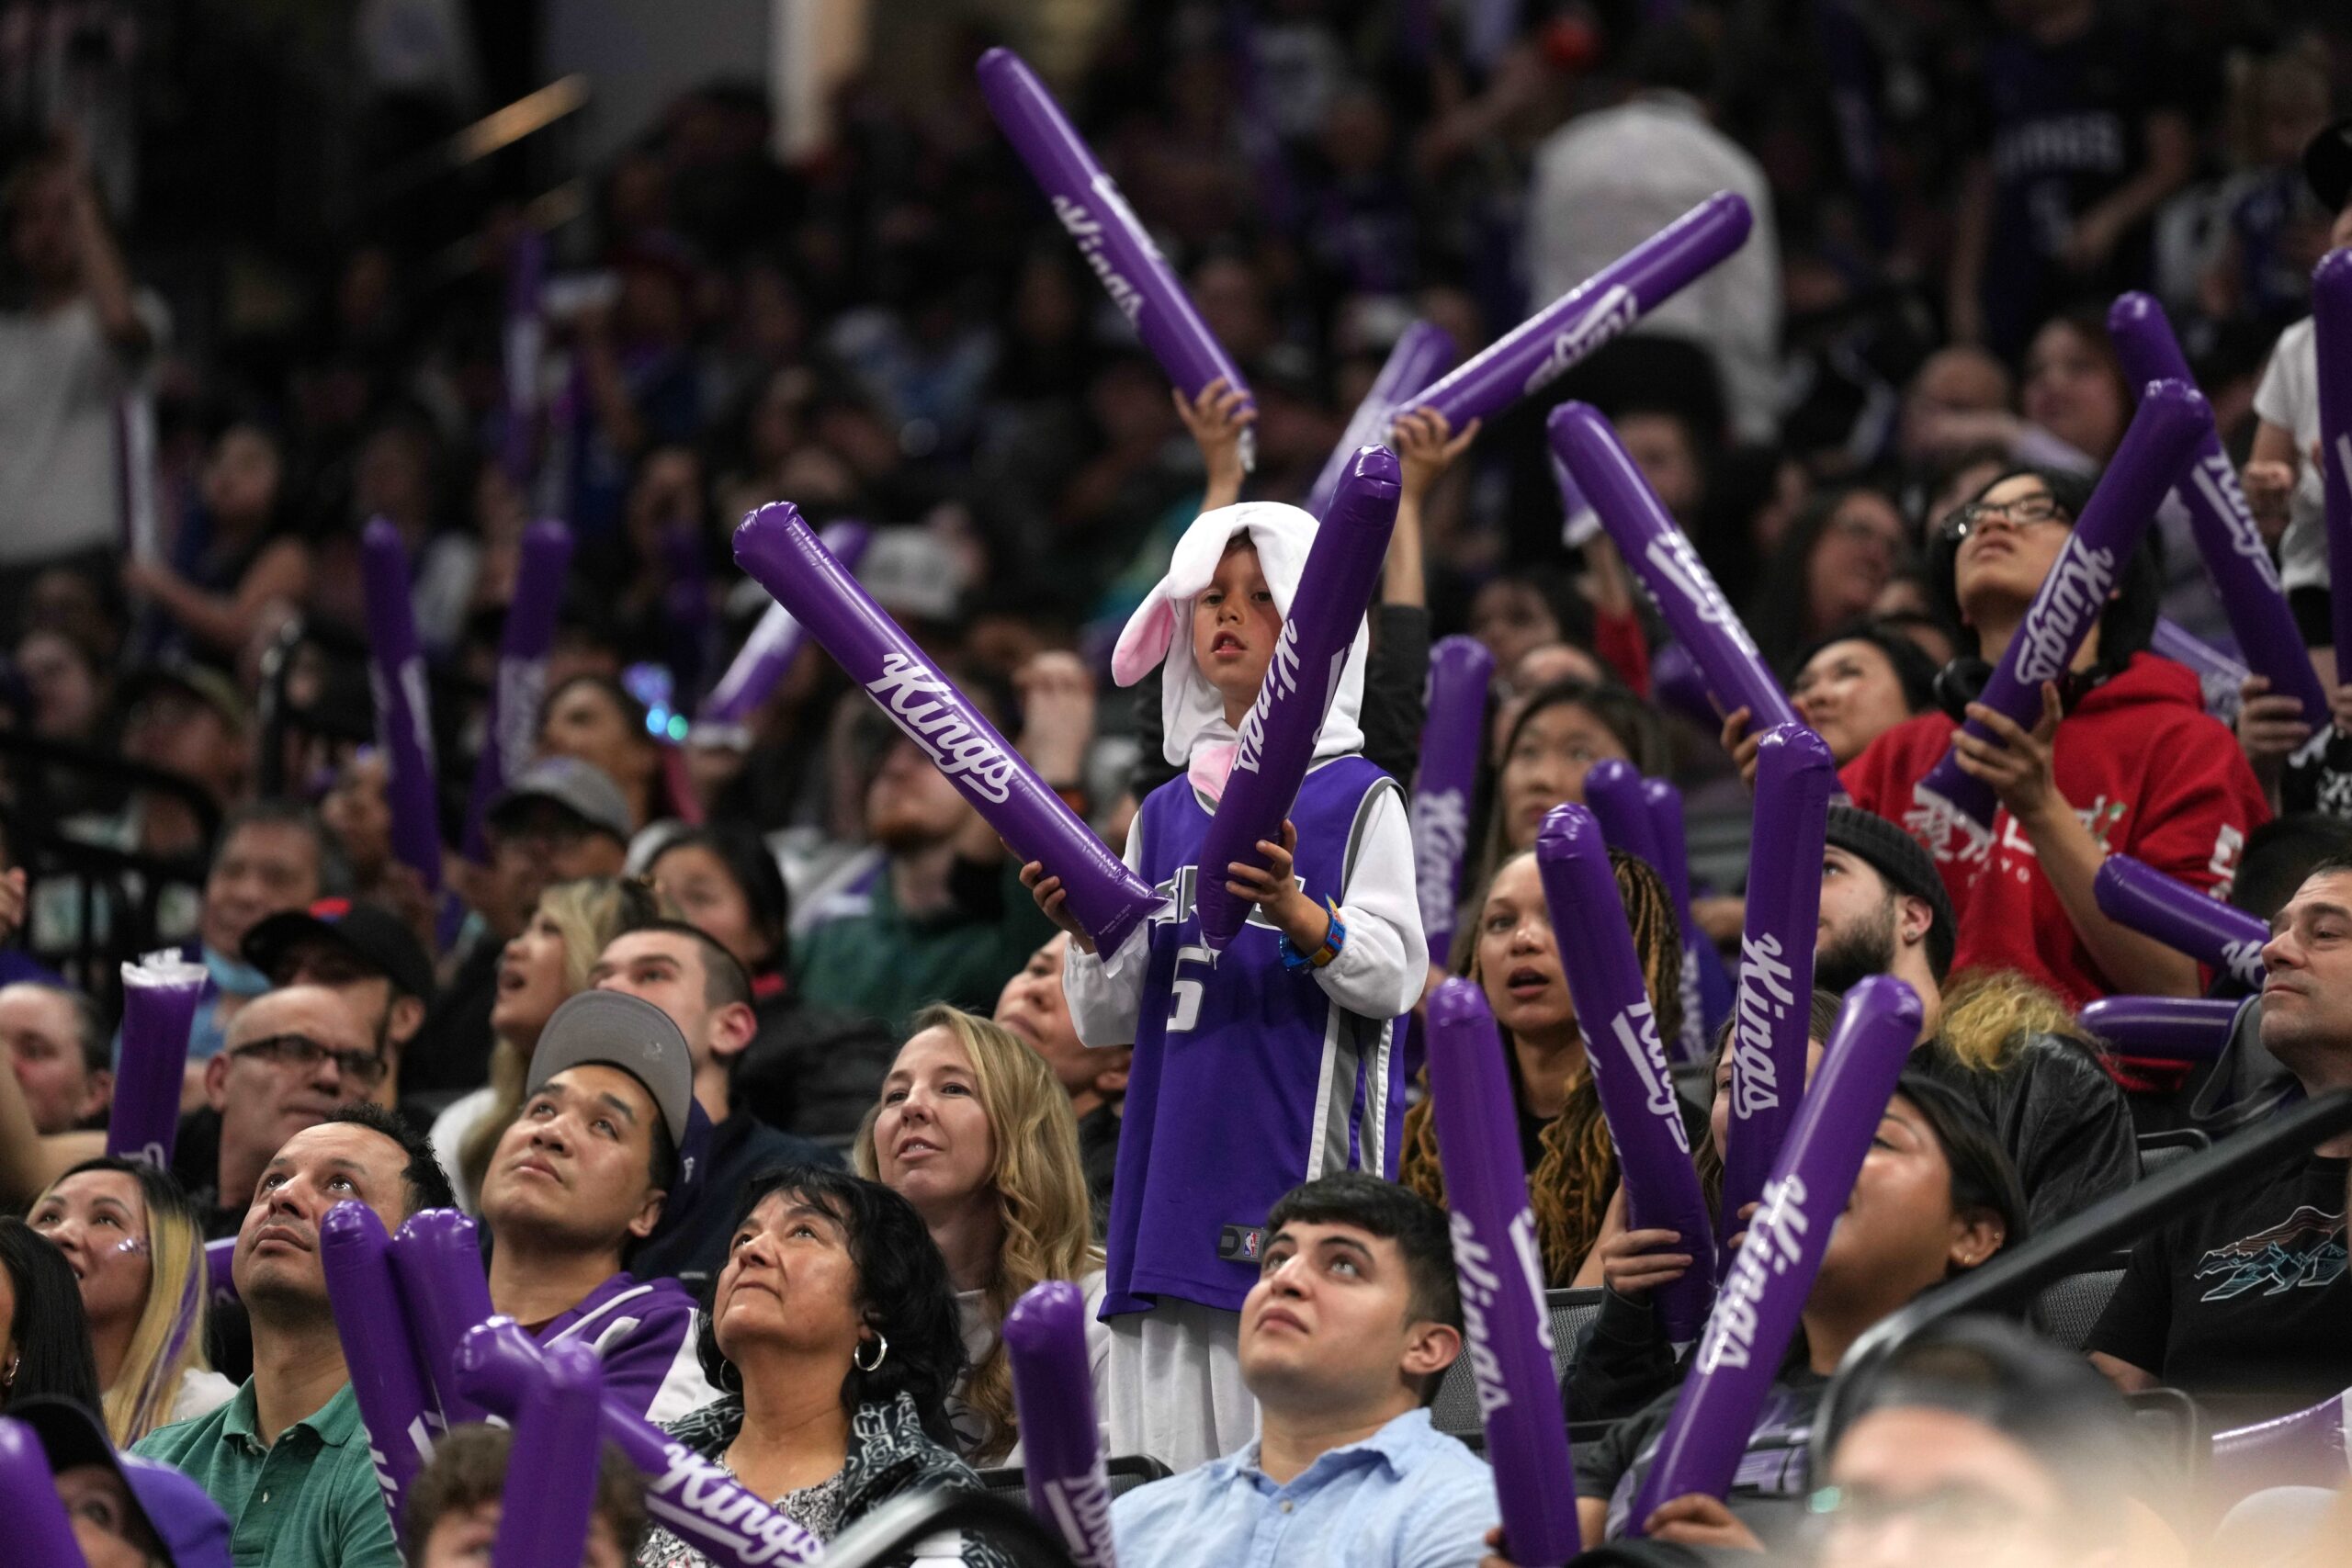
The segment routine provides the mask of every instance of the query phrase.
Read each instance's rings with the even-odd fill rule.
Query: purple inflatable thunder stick
[[[2078,1014],[2081,1026],[2123,1055],[2195,1062],[2215,1060],[2223,1054],[2235,1029],[2240,1013],[2256,999],[2124,996],[2101,998],[2086,1005]]]
[[[1494,660],[1484,645],[1464,635],[1441,639],[1430,650],[1425,721],[1410,803],[1410,829],[1415,851],[1417,887],[1430,964],[1445,968],[1450,961],[1479,759],[1483,753],[1487,696]]]
[[[1700,928],[1692,904],[1686,815],[1681,791],[1668,779],[1644,777],[1640,791],[1662,863],[1657,866],[1673,898],[1683,945],[1683,987],[1687,1017],[1694,1013],[1702,1019],[1706,1040],[1711,1040],[1733,1010],[1735,988],[1716,945]]]
[[[43,1444],[31,1427],[17,1420],[0,1416],[0,1515],[6,1517],[11,1562],[45,1568],[87,1568],[64,1506],[55,1488],[52,1469]]]
[[[175,1141],[192,1024],[209,977],[204,965],[183,959],[173,951],[161,951],[121,965],[124,997],[118,1065],[105,1145],[107,1155],[168,1168]]]
[[[1398,461],[1387,448],[1374,446],[1358,452],[1313,540],[1259,696],[1239,728],[1236,761],[1201,845],[1195,901],[1203,942],[1219,953],[1243,927],[1250,906],[1227,890],[1230,863],[1262,863],[1256,844],[1280,840],[1283,822],[1296,796],[1379,576],[1393,527],[1400,489]]]
[[[395,857],[415,872],[429,894],[440,890],[442,871],[432,731],[424,667],[415,627],[407,558],[397,528],[380,516],[368,522],[363,533],[362,570],[379,745],[386,761],[391,845]]]
[[[1816,733],[1801,726],[1781,726],[1764,733],[1758,752],[1750,865],[1731,1052],[1730,1101],[1718,1222],[1720,1272],[1727,1274],[1735,1257],[1727,1239],[1743,1227],[1737,1215],[1748,1202],[1758,1201],[1804,1094],[1827,803],[1838,779],[1831,750]]]
[[[484,1412],[460,1393],[451,1372],[456,1348],[466,1331],[494,1314],[485,1279],[477,1225],[469,1217],[456,1210],[425,1210],[407,1219],[390,1247],[393,1274],[407,1314],[417,1360],[424,1368],[447,1427],[482,1419]]]
[[[526,769],[536,753],[548,656],[552,646],[572,542],[569,528],[560,521],[542,519],[527,526],[523,537],[513,592],[503,625],[495,675],[485,713],[484,735],[472,781],[460,849],[466,859],[479,865],[489,861],[484,824],[490,806],[503,791],[507,780]]]
[[[2327,703],[2290,610],[2268,547],[2245,500],[2236,472],[2208,414],[2183,481],[2172,493],[2188,513],[2195,539],[2248,669],[2268,677],[2270,692],[2298,698],[2305,721],[2317,728],[2330,722]],[[2108,315],[2109,334],[2128,381],[2135,388],[2167,379],[2193,387],[2195,380],[2161,305],[2149,294],[2133,292],[2118,297]],[[2177,658],[2160,645],[2157,651]]]
[[[698,743],[750,748],[752,717],[785,678],[808,638],[798,621],[781,603],[771,603],[721,678],[702,703],[693,721],[692,739]],[[828,525],[819,536],[822,546],[853,575],[871,541],[870,530],[862,523],[844,521]]]
[[[1749,235],[1753,216],[1743,197],[1719,191],[1547,306],[1434,384],[1403,401],[1406,408],[1438,408],[1457,432],[1474,419],[1490,418],[1541,389],[1739,249]],[[1593,490],[1579,472],[1574,479],[1589,496]]]
[[[2119,446],[1977,701],[2031,730],[2042,714],[2041,686],[2067,671],[2144,536],[2165,494],[2181,477],[2212,420],[2204,399],[2192,387],[2164,380],[2148,387]],[[1990,787],[1960,768],[1956,750],[1950,750],[1916,786],[1905,826],[1940,861],[1981,861],[1989,851],[1996,801]],[[1986,739],[1993,732],[1972,718],[1964,732]]]
[[[1545,1301],[1544,1267],[1534,1227],[1506,1056],[1495,1021],[1476,983],[1456,977],[1441,983],[1428,1001],[1429,1075],[1465,1329],[1464,1355],[1474,1374],[1510,1558],[1529,1567],[1562,1564],[1581,1551],[1570,1448],[1561,1416],[1558,1380]]]
[[[2312,275],[2312,309],[2317,364],[2317,387],[2327,558],[2334,591],[2329,597],[2335,649],[2338,649],[2338,684],[2352,663],[2352,248],[2333,250],[2320,261]]]
[[[1091,1383],[1082,1292],[1073,1282],[1048,1280],[1027,1292],[1006,1314],[1001,1331],[1012,1370],[1027,1494],[1032,1512],[1057,1530],[1076,1568],[1115,1568],[1116,1557],[1110,1519],[1110,1492]]]
[[[2242,687],[2251,670],[2167,617],[2159,617],[2151,635],[2149,651],[2184,665],[2197,674],[2206,712],[2222,723],[2233,726],[2243,701]]]
[[[1630,1228],[1668,1230],[1696,1256],[1710,1226],[1671,1077],[1600,825],[1589,809],[1565,804],[1546,814],[1536,839],[1538,866],[1563,967],[1587,1050],[1587,1059],[1622,1169]],[[1713,1292],[1712,1271],[1695,1267],[1657,1292],[1657,1309],[1669,1339],[1679,1345],[1695,1338],[1704,1320]]]
[[[1600,824],[1607,845],[1643,862],[1666,881],[1665,852],[1656,837],[1655,825],[1643,793],[1641,775],[1632,763],[1619,759],[1608,759],[1592,765],[1583,784],[1587,805]],[[1675,1043],[1675,1056],[1687,1064],[1704,1060],[1708,1049],[1706,1025],[1699,1001],[1696,973],[1686,941],[1677,987],[1682,1004],[1680,1034]]]
[[[737,1483],[718,1461],[701,1457],[635,1412],[607,1397],[601,1402],[601,1438],[615,1445],[645,1480],[648,1513],[718,1568],[768,1568],[772,1563],[816,1563],[825,1549],[819,1538]],[[512,1421],[518,1417],[535,1384],[545,1376],[546,1352],[509,1317],[498,1316],[468,1331],[456,1356],[456,1378],[467,1399]]]
[[[338,1337],[350,1372],[355,1397],[368,1435],[371,1461],[396,1533],[405,1539],[405,1499],[443,1427],[434,1392],[414,1354],[409,1321],[393,1279],[390,1244],[376,1213],[361,1202],[347,1200],[330,1210],[318,1227],[321,1260]]]
[[[604,1437],[600,1420],[603,1393],[602,1361],[594,1347],[581,1341],[565,1341],[543,1348],[543,1371],[521,1400],[513,1423],[514,1435],[492,1551],[492,1568],[580,1568],[595,1506]]]
[[[1549,453],[1549,463],[1561,501],[1563,516],[1562,543],[1571,548],[1579,548],[1601,530],[1599,517],[1567,469],[1558,452]]]
[[[791,502],[778,501],[748,515],[734,534],[734,558],[787,611],[923,751],[1023,862],[1038,862],[1068,889],[1068,909],[1107,955],[1160,900],[1041,780],[824,547]]]
[[[233,1277],[234,1236],[227,1236],[206,1242],[204,1249],[206,1274],[205,1284],[210,1303],[215,1308],[235,1303],[240,1299]]]
[[[2112,920],[2188,955],[2258,992],[2265,980],[2261,953],[2273,934],[2267,924],[2256,917],[2124,854],[2111,854],[2102,863],[2094,879],[2094,896],[2100,911]]]
[[[1660,503],[1606,419],[1589,404],[1570,401],[1553,411],[1547,424],[1552,446],[1591,503],[1628,567],[1640,578],[1681,647],[1704,678],[1710,699],[1721,714],[1746,706],[1752,730],[1802,722],[1763,662],[1749,634],[1689,541]]]
[[[1189,401],[1219,378],[1242,394],[1245,406],[1255,407],[1248,384],[1200,317],[1180,280],[1111,179],[1035,73],[1012,51],[995,47],[982,55],[975,70],[988,107],[1048,199],[1058,221],[1148,351]],[[1245,468],[1253,464],[1254,440],[1245,429],[1240,452]]]
[[[1325,516],[1351,460],[1363,446],[1387,444],[1396,415],[1410,411],[1404,400],[1443,371],[1453,362],[1456,349],[1451,334],[1432,323],[1416,321],[1403,331],[1349,423],[1309,493],[1304,508],[1318,519]]]
[[[1818,1074],[1805,1096],[1767,1183],[1761,1207],[1750,1222],[1630,1515],[1630,1534],[1662,1503],[1692,1493],[1721,1498],[1727,1492],[1829,1244],[1922,1022],[1921,1001],[1905,984],[1890,976],[1873,975],[1849,991]]]
[[[1651,683],[1654,696],[1661,705],[1711,730],[1720,728],[1722,717],[1709,694],[1706,680],[1689,652],[1680,643],[1668,641],[1651,654]]]
[[[2352,1391],[2331,1397],[2310,1408],[2269,1421],[2214,1434],[2207,1471],[2207,1503],[2222,1509],[2259,1490],[2288,1485],[2342,1490],[2352,1470]]]

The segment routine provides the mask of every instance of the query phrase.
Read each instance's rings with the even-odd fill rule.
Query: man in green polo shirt
[[[200,1483],[232,1520],[232,1551],[236,1568],[399,1568],[401,1556],[378,1483],[331,1311],[320,1252],[320,1223],[335,1204],[352,1199],[368,1204],[390,1231],[424,1208],[455,1206],[448,1183],[424,1140],[377,1106],[363,1102],[344,1107],[286,1142],[260,1176],[237,1238],[232,1275],[251,1316],[254,1371],[232,1400],[209,1416],[160,1428],[137,1443],[135,1452],[175,1465]]]

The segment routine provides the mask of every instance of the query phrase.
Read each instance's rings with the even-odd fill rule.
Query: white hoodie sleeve
[[[1368,797],[1363,830],[1346,869],[1340,914],[1347,934],[1340,953],[1314,976],[1333,1003],[1363,1017],[1387,1019],[1403,1013],[1419,999],[1427,976],[1426,939],[1419,908],[1414,855],[1402,791],[1385,784]]]
[[[1071,942],[1063,972],[1063,989],[1079,1038],[1087,1047],[1132,1044],[1149,965],[1149,919],[1138,921],[1118,950],[1108,955],[1090,954]],[[1138,809],[1131,825],[1122,857],[1130,869],[1140,872],[1143,815]]]

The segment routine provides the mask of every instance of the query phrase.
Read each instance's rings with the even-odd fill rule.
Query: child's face
[[[1225,698],[1229,708],[1254,701],[1262,684],[1283,621],[1261,570],[1257,550],[1244,539],[1228,546],[1210,583],[1194,600],[1192,632],[1193,659],[1211,685]]]

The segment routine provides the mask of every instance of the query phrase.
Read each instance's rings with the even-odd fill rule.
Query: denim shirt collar
[[[1278,1485],[1261,1469],[1261,1441],[1254,1440],[1238,1452],[1210,1462],[1219,1480],[1238,1476],[1267,1495],[1314,1492],[1339,1473],[1375,1463],[1385,1465],[1393,1478],[1401,1478],[1410,1470],[1413,1457],[1429,1443],[1434,1432],[1427,1408],[1417,1408],[1391,1419],[1367,1438],[1327,1450],[1285,1484]]]

